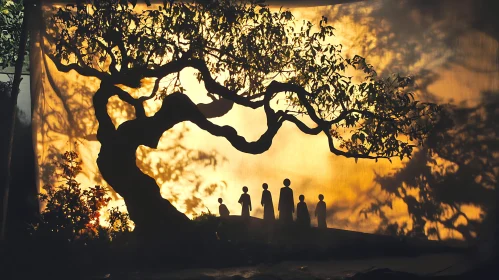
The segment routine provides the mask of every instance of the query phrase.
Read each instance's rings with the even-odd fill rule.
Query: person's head
[[[283,184],[287,187],[289,187],[291,182],[290,181],[287,177],[283,182]]]
[[[242,189],[244,193],[247,193],[248,191],[248,189],[245,185]]]
[[[221,204],[223,201],[223,199],[222,198],[218,198],[218,202]]]
[[[319,198],[320,201],[323,201],[324,199],[324,197],[321,193],[318,198]]]
[[[263,189],[266,190],[268,189],[268,184],[267,183],[263,183],[262,186]]]
[[[300,202],[303,202],[305,198],[304,195],[300,195],[299,198]]]

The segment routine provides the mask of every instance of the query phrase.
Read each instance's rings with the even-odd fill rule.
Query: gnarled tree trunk
[[[185,240],[185,234],[191,234],[192,227],[187,217],[176,209],[169,201],[161,197],[160,190],[154,179],[143,173],[136,165],[136,150],[141,144],[155,149],[163,133],[177,124],[188,120],[213,135],[226,138],[232,146],[241,151],[256,154],[264,152],[271,146],[273,138],[281,126],[283,121],[268,122],[268,129],[257,141],[249,143],[230,126],[217,126],[207,119],[224,115],[232,108],[233,102],[222,98],[207,104],[194,104],[190,98],[179,92],[171,94],[165,97],[161,107],[154,116],[146,117],[142,104],[143,100],[131,98],[129,94],[120,89],[110,82],[102,81],[100,88],[93,97],[93,101],[96,117],[99,123],[97,137],[101,144],[101,148],[97,161],[99,169],[103,177],[115,191],[123,197],[127,206],[131,219],[136,223],[136,230],[148,236],[159,234],[164,237],[167,232],[171,236],[183,236]],[[125,122],[116,129],[107,111],[107,105],[109,98],[115,95],[135,107],[136,118]],[[268,118],[275,118],[274,113],[269,113]]]
[[[103,177],[115,191],[124,198],[131,219],[135,222],[137,231],[150,235],[156,232],[163,234],[167,231],[171,233],[181,233],[189,228],[189,219],[175,208],[168,200],[162,198],[159,187],[154,179],[143,173],[136,165],[136,151],[139,145],[144,145],[155,148],[163,132],[171,128],[176,124],[189,119],[189,105],[196,106],[192,104],[188,104],[187,99],[182,97],[180,93],[167,96],[160,111],[152,117],[140,116],[121,125],[116,130],[108,115],[106,107],[109,98],[116,93],[117,88],[112,85],[103,84],[94,97],[94,106],[99,123],[98,138],[102,145],[97,161],[99,169]]]

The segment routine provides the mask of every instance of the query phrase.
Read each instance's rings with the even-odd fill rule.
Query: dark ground
[[[0,279],[170,279],[174,280],[201,279],[294,279],[298,280],[305,279],[498,279],[495,265],[478,271],[476,251],[458,243],[448,244],[413,238],[403,238],[377,235],[334,229],[320,230],[316,228],[300,229],[293,226],[289,227],[276,226],[269,230],[261,220],[253,218],[246,223],[236,216],[221,222],[216,218],[196,223],[196,230],[204,237],[190,241],[170,240],[139,240],[132,234],[111,242],[95,240],[70,244],[62,241],[42,239],[34,239],[3,244]]]

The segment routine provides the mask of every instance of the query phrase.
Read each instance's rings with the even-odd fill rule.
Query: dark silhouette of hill
[[[440,252],[448,250],[460,250],[465,248],[465,243],[455,242],[434,241],[412,237],[396,237],[388,235],[372,234],[331,228],[321,229],[315,227],[304,228],[297,224],[289,226],[276,222],[271,239],[267,232],[261,229],[266,227],[263,219],[252,217],[247,222],[239,216],[230,216],[222,220],[224,225],[222,230],[227,240],[222,240],[233,244],[258,243],[262,244],[266,243],[270,250],[278,255],[275,260],[290,259],[303,259],[341,258],[375,257],[391,255],[414,255],[433,252]]]
[[[8,277],[1,279],[60,279],[65,276],[74,279],[95,279],[95,275],[121,275],[127,279],[138,272],[151,274],[180,269],[195,268],[216,268],[262,264],[274,264],[288,260],[312,261],[334,259],[342,260],[346,259],[377,258],[388,256],[414,256],[432,253],[455,252],[466,252],[466,248],[460,245],[414,238],[400,238],[391,236],[371,234],[335,229],[301,228],[295,225],[280,226],[277,222],[271,232],[267,231],[268,225],[264,220],[252,217],[230,216],[226,218],[219,218],[212,215],[204,215],[194,222],[194,229],[202,238],[183,243],[168,238],[144,241],[133,232],[117,243],[107,243],[101,239],[86,243],[80,242],[69,243],[56,240],[31,239],[25,242],[12,242],[4,245],[0,261],[7,270],[0,275]],[[31,252],[42,252],[42,256]]]

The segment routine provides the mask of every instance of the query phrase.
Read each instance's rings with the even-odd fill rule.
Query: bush
[[[59,186],[46,185],[42,188],[47,192],[38,195],[42,203],[46,204],[44,209],[41,214],[41,221],[34,227],[36,235],[72,242],[78,240],[86,240],[97,238],[111,240],[119,234],[125,232],[130,232],[132,223],[127,213],[120,212],[117,207],[108,210],[108,218],[109,226],[105,227],[100,224],[100,218],[102,210],[106,207],[111,199],[108,195],[107,190],[103,187],[98,185],[83,190],[76,178],[82,169],[78,153],[74,151],[65,151],[54,163],[54,176],[65,183]]]
[[[197,231],[208,236],[214,235],[217,231],[220,225],[220,218],[213,214],[208,210],[208,212],[200,212],[202,213],[193,217],[194,226],[195,226]]]
[[[130,219],[129,214],[121,211],[118,207],[114,207],[107,210],[108,215],[107,222],[109,223],[108,230],[108,234],[111,240],[114,240],[132,231],[133,223]]]
[[[201,214],[197,215],[197,214],[194,215],[193,220],[196,224],[199,224],[210,223],[214,221],[218,221],[218,217],[214,214],[213,214],[207,208],[208,212],[206,212],[202,211]]]

